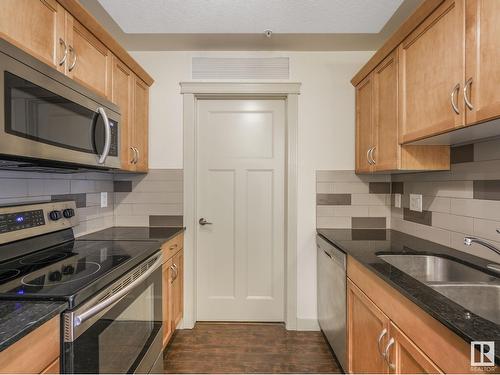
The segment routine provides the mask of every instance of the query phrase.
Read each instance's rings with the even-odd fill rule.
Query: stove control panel
[[[0,207],[0,244],[7,243],[35,236],[73,227],[78,223],[75,213],[76,206],[74,201],[63,201],[61,202],[32,203],[21,205],[16,205]]]

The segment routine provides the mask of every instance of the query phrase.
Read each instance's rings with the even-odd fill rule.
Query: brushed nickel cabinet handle
[[[65,42],[61,37],[59,40],[59,44],[64,47],[64,53],[62,58],[58,63],[59,66],[65,65],[64,64],[67,58],[68,50],[67,46]]]
[[[375,146],[373,147],[372,148],[370,153],[370,157],[372,161],[373,166],[374,165],[376,164],[376,159],[375,161],[373,154],[374,156],[374,152],[376,148],[376,146]]]
[[[175,244],[169,247],[169,250],[173,250],[177,248],[178,246],[178,244]]]
[[[386,362],[390,369],[394,370],[395,369],[395,365],[390,362],[390,349],[395,342],[395,338],[391,338],[388,343],[384,351],[384,355]]]
[[[68,70],[71,72],[75,67],[77,63],[77,53],[75,48],[70,45],[69,48],[69,52],[74,55],[74,59],[72,63],[69,67]]]
[[[381,332],[378,338],[377,342],[377,346],[379,354],[383,359],[385,357],[385,353],[383,353],[381,347],[380,348],[381,342],[383,338],[387,333],[387,329],[385,327]]]
[[[369,148],[366,153],[366,157],[369,164],[372,165],[372,163],[370,157],[370,153],[372,149],[373,148]]]
[[[473,110],[474,108],[469,98],[469,88],[470,88],[472,84],[473,79],[471,76],[466,82],[464,86],[463,93],[464,91],[464,99],[465,103],[469,109],[469,110]]]
[[[452,108],[456,114],[460,114],[460,112],[458,106],[456,102],[455,97],[456,93],[458,96],[458,93],[460,89],[460,83],[457,83],[452,90],[450,94],[450,96],[451,104]]]
[[[131,161],[130,159],[130,164],[134,164],[135,160],[135,153],[136,155],[134,147],[130,146],[131,151],[132,149],[133,155]]]
[[[135,147],[137,154],[136,165],[139,161],[140,157],[140,150],[136,147]]]

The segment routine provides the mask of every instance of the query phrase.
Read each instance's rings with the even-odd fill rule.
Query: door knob
[[[203,226],[206,225],[212,225],[212,223],[207,221],[205,218],[200,218],[199,220],[199,224]]]

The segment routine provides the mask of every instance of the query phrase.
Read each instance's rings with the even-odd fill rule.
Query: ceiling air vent
[[[257,58],[223,58],[201,57],[193,57],[192,62],[192,79],[230,79],[234,80],[241,79],[289,79],[289,57]]]

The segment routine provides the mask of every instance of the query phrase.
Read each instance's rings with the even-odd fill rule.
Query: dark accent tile
[[[404,182],[392,182],[391,187],[391,193],[394,194],[404,194]]]
[[[132,190],[132,181],[114,181],[113,191],[116,192],[131,192]]]
[[[351,205],[351,194],[317,194],[317,205]]]
[[[432,212],[430,211],[425,211],[425,210],[421,212],[411,210],[408,208],[404,208],[403,215],[404,220],[413,222],[425,225],[432,226]]]
[[[77,194],[68,194],[52,195],[51,197],[51,201],[66,201],[71,200],[75,201],[76,204],[76,208],[79,208],[86,207],[87,199],[86,194],[84,193],[79,193]]]
[[[391,192],[391,183],[387,182],[369,182],[369,193],[372,194],[390,194]]]
[[[386,217],[352,217],[351,220],[351,225],[353,229],[382,229],[386,228]]]
[[[387,238],[387,231],[384,229],[352,229],[351,232],[351,239],[355,241],[364,240],[371,240],[369,241],[377,240],[381,240],[385,241]]]
[[[451,149],[450,156],[450,160],[452,164],[462,163],[469,162],[473,162],[474,160],[474,144],[470,144],[466,145],[453,147]]]
[[[496,200],[500,200],[500,180],[474,180],[473,183],[473,199]]]
[[[152,227],[182,227],[183,225],[183,216],[181,215],[150,215],[149,218],[149,226]]]

